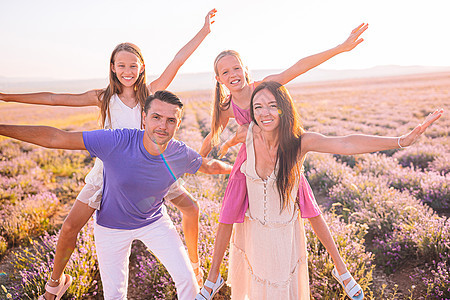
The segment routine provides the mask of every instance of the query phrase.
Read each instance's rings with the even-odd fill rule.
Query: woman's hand
[[[409,133],[400,137],[399,138],[398,143],[400,147],[407,147],[411,145],[416,142],[416,141],[425,130],[435,121],[439,119],[442,115],[444,111],[443,109],[438,109],[428,115],[424,122],[420,124],[416,127]]]

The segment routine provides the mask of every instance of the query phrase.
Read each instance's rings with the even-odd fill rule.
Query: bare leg
[[[76,200],[64,222],[58,238],[55,255],[53,270],[51,276],[53,280],[61,279],[64,270],[75,248],[78,234],[82,228],[87,222],[95,210],[83,202]],[[55,295],[51,294],[46,291],[44,295],[45,299],[54,299]],[[47,283],[51,286],[56,286],[60,283],[50,281]]]
[[[196,201],[190,193],[185,190],[184,189],[184,193],[171,200],[170,200],[182,213],[182,225],[185,237],[186,244],[188,251],[189,259],[194,263],[199,261],[198,250],[198,231],[199,209],[198,205]]]
[[[307,219],[309,220],[314,231],[316,235],[324,246],[331,257],[338,272],[340,276],[341,275],[346,272],[346,266],[341,256],[340,255],[332,236],[326,223],[322,215]],[[343,281],[345,285],[351,280],[349,279]],[[360,290],[354,295],[357,296],[360,294]]]
[[[208,275],[208,280],[212,282],[216,282],[219,275],[220,270],[220,266],[222,263],[225,252],[229,244],[231,237],[233,226],[233,224],[229,224],[219,223],[215,241],[214,245],[213,260],[212,258],[211,268]],[[211,289],[205,286],[206,290],[211,293]]]
[[[190,193],[183,188],[184,193],[171,200],[170,200],[182,213],[182,225],[184,233],[189,258],[192,263],[196,263],[199,262],[198,247],[199,209],[198,205],[196,201]]]

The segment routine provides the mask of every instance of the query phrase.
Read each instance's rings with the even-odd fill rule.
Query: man
[[[101,276],[105,299],[125,299],[127,294],[128,272],[128,261],[132,241],[136,239],[143,241],[165,266],[173,278],[177,289],[178,299],[193,299],[198,291],[198,286],[186,252],[178,234],[163,205],[163,197],[171,185],[179,177],[185,173],[194,173],[198,171],[210,174],[229,173],[232,167],[217,160],[207,160],[183,143],[172,138],[180,126],[181,122],[183,104],[177,96],[167,91],[158,91],[147,99],[143,114],[144,130],[128,129],[87,131],[83,132],[68,132],[45,126],[28,126],[0,125],[0,134],[49,148],[80,150],[87,149],[92,156],[100,158],[104,164],[104,186],[101,210],[97,211],[97,215],[94,233]]]

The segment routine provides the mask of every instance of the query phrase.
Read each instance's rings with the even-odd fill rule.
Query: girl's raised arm
[[[300,75],[319,65],[333,57],[338,54],[348,51],[350,51],[363,41],[363,39],[358,37],[368,28],[368,24],[363,23],[352,31],[349,37],[341,44],[333,48],[320,53],[309,56],[302,59],[286,70],[278,74],[270,75],[266,77],[263,81],[274,81],[279,83],[283,85],[289,82]]]
[[[147,86],[152,94],[153,93],[159,90],[165,90],[169,85],[172,81],[176,75],[179,69],[198,47],[209,33],[211,32],[211,24],[214,23],[213,18],[216,13],[216,9],[212,9],[214,10],[209,11],[205,19],[204,25],[198,33],[176,54],[174,58],[169,64],[161,75]]]
[[[328,137],[317,133],[307,132],[302,135],[301,150],[301,156],[305,155],[309,151],[347,155],[360,154],[399,148],[407,147],[414,143],[425,130],[435,121],[440,118],[443,112],[443,109],[438,109],[432,113],[430,113],[424,121],[407,134],[399,137],[384,137],[369,135],[351,135],[336,137]]]
[[[35,93],[17,94],[10,94],[0,93],[0,100],[8,102],[15,102],[22,103],[43,105],[58,106],[70,106],[74,107],[89,106],[100,106],[100,102],[98,96],[101,90],[91,90],[85,93],[77,94],[60,93],[44,92]]]

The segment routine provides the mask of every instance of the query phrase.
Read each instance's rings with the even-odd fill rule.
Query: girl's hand
[[[230,147],[226,141],[220,148],[218,152],[218,158],[221,159],[225,156],[228,151]]]
[[[362,33],[368,28],[368,24],[364,23],[362,23],[352,31],[350,35],[345,42],[341,44],[340,47],[341,47],[343,52],[346,51],[350,51],[353,49],[364,40],[363,38],[359,38]]]
[[[211,31],[211,23],[212,25],[215,21],[213,19],[217,11],[215,8],[208,12],[208,13],[205,18],[205,23],[203,29],[205,29],[209,34]]]
[[[246,139],[247,133],[249,126],[249,124],[239,125],[235,134],[228,139],[220,148],[218,152],[219,158],[223,158],[228,151],[229,148],[239,143],[244,143]]]
[[[441,117],[444,111],[443,109],[438,109],[433,112],[429,114],[422,124],[420,124],[416,127],[409,133],[400,137],[398,141],[400,147],[407,147],[413,144],[428,127],[429,126],[435,121]]]

